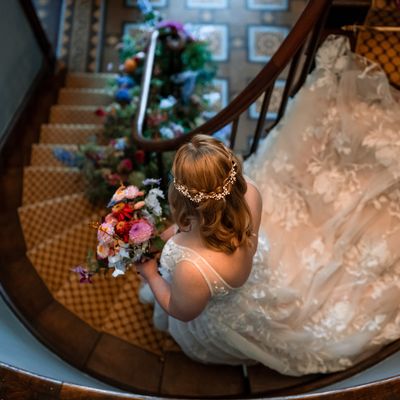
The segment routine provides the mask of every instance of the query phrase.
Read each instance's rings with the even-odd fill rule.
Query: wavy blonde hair
[[[191,218],[197,219],[202,239],[209,248],[229,254],[233,253],[240,246],[249,244],[252,231],[251,213],[244,197],[247,189],[247,185],[242,173],[242,167],[240,162],[230,149],[226,147],[219,141],[211,137],[199,134],[193,137],[191,141],[182,146],[177,152],[172,167],[172,171],[176,184],[185,186],[192,197],[199,193],[222,193],[224,185],[228,189],[229,193],[221,199],[204,199],[197,203],[186,197],[171,183],[169,187],[169,199],[173,218],[180,227],[189,227]],[[229,176],[235,162],[236,179],[233,183],[229,182]]]

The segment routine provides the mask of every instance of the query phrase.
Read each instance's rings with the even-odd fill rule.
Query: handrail
[[[4,398],[13,397],[18,392],[18,398],[29,399],[37,396],[45,398],[50,397],[55,400],[82,399],[115,400],[135,400],[142,399],[143,395],[138,395],[107,390],[97,389],[69,383],[59,380],[52,379],[0,362],[0,393]],[[270,397],[270,400],[349,400],[353,399],[384,400],[398,399],[400,395],[400,375],[340,390],[329,391],[316,394],[309,394],[279,397]],[[147,399],[165,399],[165,397],[153,396],[146,396]]]
[[[152,139],[143,137],[143,122],[148,100],[147,96],[150,79],[149,75],[144,76],[142,82],[142,91],[137,114],[132,128],[133,140],[140,148],[146,151],[161,152],[174,150],[198,133],[211,134],[216,132],[234,121],[245,111],[264,93],[273,86],[279,75],[299,51],[306,47],[307,56],[298,79],[290,89],[286,91],[287,96],[292,95],[303,83],[308,73],[313,60],[325,19],[329,10],[332,0],[310,0],[304,9],[301,15],[289,34],[282,43],[270,60],[244,90],[223,109],[212,118],[200,126],[185,135],[171,139]],[[154,58],[149,51],[146,68],[152,69]],[[258,138],[253,141],[252,152],[257,146]],[[279,118],[284,114],[280,109]],[[311,33],[311,38],[305,47]],[[282,100],[286,102],[287,98]],[[260,137],[261,130],[258,134]]]

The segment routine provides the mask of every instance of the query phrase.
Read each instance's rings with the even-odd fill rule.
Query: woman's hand
[[[158,275],[158,265],[157,260],[153,258],[154,259],[150,259],[143,262],[134,263],[137,273],[147,281],[148,281],[153,277],[157,275]]]

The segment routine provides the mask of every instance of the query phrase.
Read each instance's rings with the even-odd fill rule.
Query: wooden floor
[[[284,376],[261,365],[248,368],[248,376],[244,375],[241,367],[209,366],[194,362],[186,357],[168,336],[155,331],[151,322],[151,308],[139,304],[135,291],[138,286],[137,278],[131,274],[118,280],[103,278],[90,287],[80,285],[70,270],[77,262],[84,262],[85,251],[94,244],[93,237],[84,218],[96,218],[98,210],[85,203],[77,172],[56,164],[51,156],[52,145],[70,145],[93,129],[98,129],[93,111],[99,104],[86,104],[90,101],[106,101],[101,93],[97,98],[93,91],[94,79],[101,85],[103,77],[71,76],[67,80],[70,89],[86,80],[90,89],[81,88],[78,97],[73,96],[73,91],[64,90],[57,99],[63,103],[53,107],[48,121],[46,110],[56,101],[51,87],[43,87],[39,111],[32,109],[31,116],[3,154],[2,163],[0,210],[0,249],[1,253],[0,282],[22,320],[50,349],[74,366],[104,381],[135,393],[180,397],[206,398],[233,397],[240,398],[304,393],[348,377],[400,349],[400,342],[395,342],[360,364],[344,372],[326,375],[310,375],[297,378]],[[52,137],[59,141],[64,137],[64,142],[51,143]],[[80,105],[71,104],[77,97]],[[79,220],[71,222],[78,213]]]

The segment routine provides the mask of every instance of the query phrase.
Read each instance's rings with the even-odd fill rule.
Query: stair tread
[[[101,88],[105,86],[108,81],[116,78],[119,74],[109,73],[86,73],[82,72],[80,73],[71,73],[67,75],[66,80],[66,87],[71,88]]]
[[[110,90],[98,88],[64,88],[60,90],[58,97],[58,105],[87,105],[106,106],[113,102],[113,96]]]
[[[83,220],[58,234],[41,242],[27,252],[27,256],[51,292],[55,293],[69,277],[72,268],[85,262],[88,250],[96,247],[97,242],[96,231],[90,227],[90,222],[101,219],[99,215],[94,214],[89,218]]]
[[[96,111],[100,106],[86,105],[52,105],[50,112],[50,123],[87,124],[101,124],[104,120],[104,116],[100,116],[96,115]]]
[[[156,329],[152,321],[153,311],[153,306],[148,304],[143,304],[140,302],[137,294],[140,286],[140,278],[132,271],[128,271],[125,275],[124,280],[124,284],[113,306],[109,311],[108,315],[102,327],[103,331],[121,338],[132,344],[157,354],[162,354],[164,344],[167,340],[171,341],[169,335]]]
[[[101,273],[92,276],[93,284],[88,284],[80,283],[78,274],[71,272],[67,280],[62,285],[59,290],[55,293],[55,298],[72,312],[94,328],[100,330],[104,320],[107,316],[114,303],[118,298],[118,294],[124,283],[124,278],[115,278],[111,276],[111,271],[105,274]]]
[[[37,166],[24,167],[23,186],[23,199],[22,204],[25,205],[65,195],[82,192],[84,189],[84,181],[80,172],[77,168],[61,167]]]
[[[63,162],[56,158],[54,154],[54,150],[58,148],[62,148],[69,151],[76,151],[78,148],[78,146],[73,144],[56,144],[41,143],[32,145],[31,160],[31,166],[46,166],[63,167],[67,166]]]
[[[75,194],[62,196],[28,205],[19,207],[18,212],[27,248],[29,249],[49,238],[51,238],[68,228],[73,224],[77,223],[91,215],[95,212],[99,212],[98,208],[93,206],[86,198],[83,193],[77,193]]]

